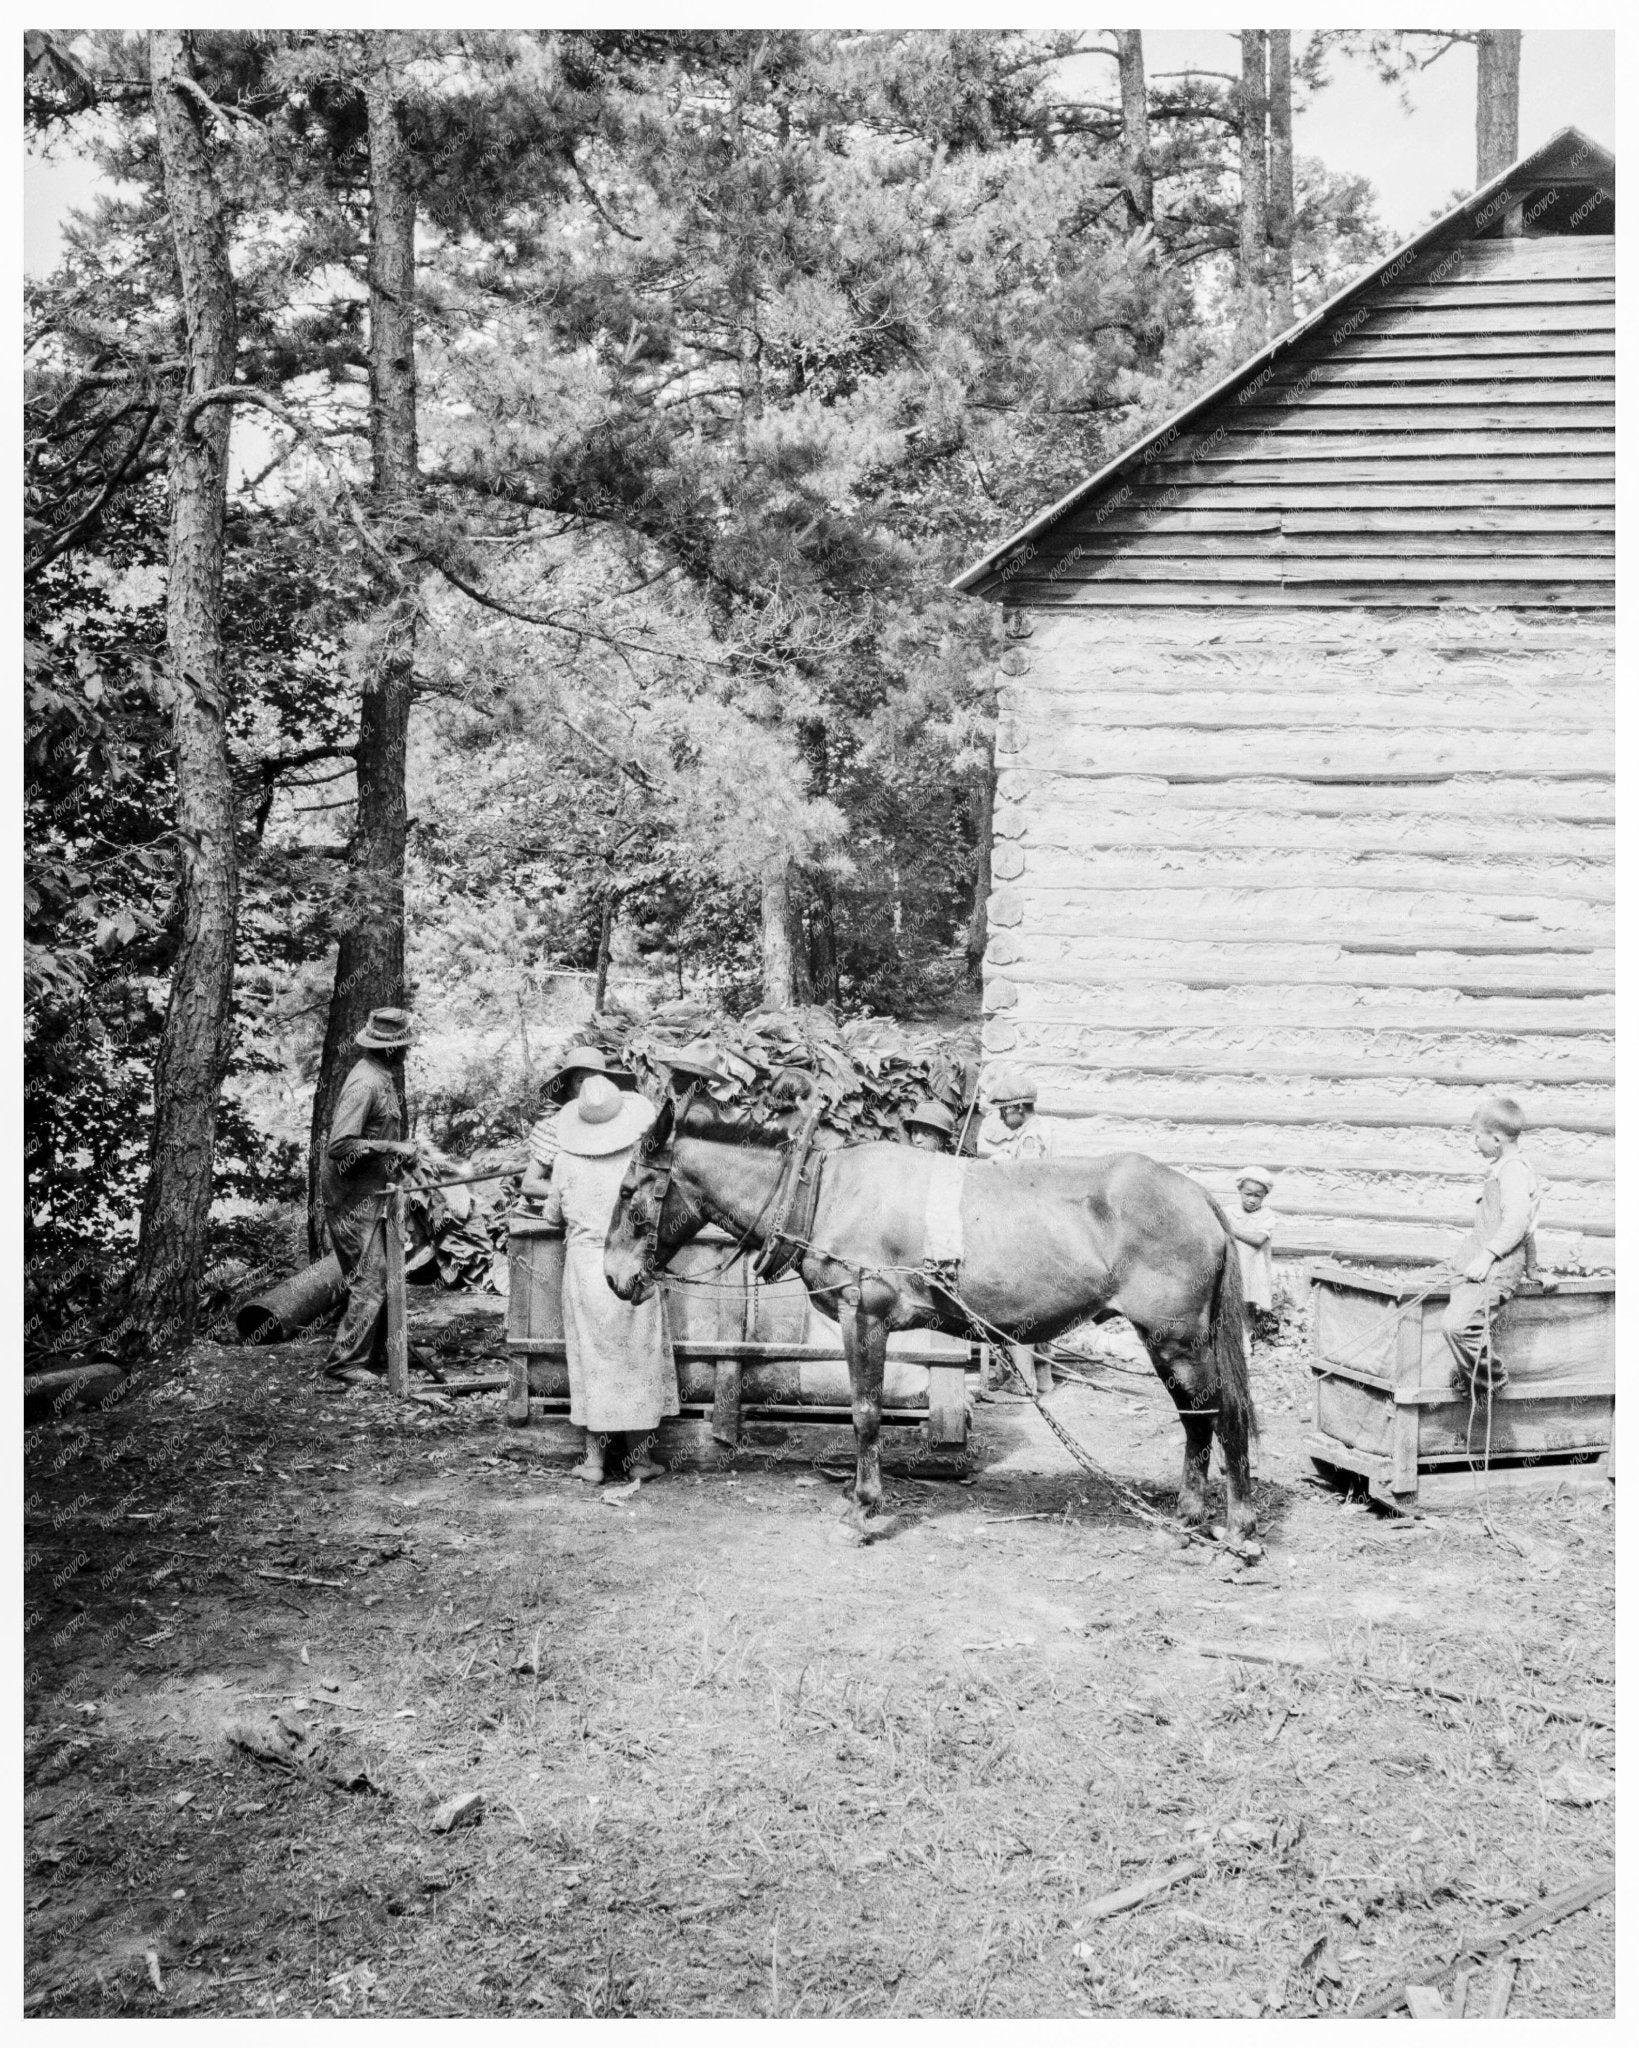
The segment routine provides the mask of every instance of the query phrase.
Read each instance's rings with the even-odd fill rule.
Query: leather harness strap
[[[792,1140],[776,1190],[767,1234],[752,1260],[752,1271],[760,1281],[776,1281],[798,1264],[812,1233],[825,1154],[813,1151],[813,1140],[824,1105],[816,1096]]]

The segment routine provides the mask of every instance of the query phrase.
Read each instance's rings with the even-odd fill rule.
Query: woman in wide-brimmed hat
[[[575,1475],[593,1485],[603,1480],[609,1440],[620,1433],[628,1436],[626,1474],[639,1479],[657,1476],[664,1470],[647,1450],[662,1418],[680,1413],[676,1369],[658,1290],[641,1304],[624,1303],[610,1288],[604,1272],[604,1246],[613,1210],[635,1145],[654,1118],[654,1109],[642,1095],[622,1091],[604,1074],[590,1074],[556,1121],[557,1152],[545,1212],[548,1222],[562,1222],[566,1239],[562,1305],[570,1385],[570,1421],[586,1430],[585,1453]]]

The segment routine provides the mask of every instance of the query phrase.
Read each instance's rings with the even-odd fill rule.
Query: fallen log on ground
[[[113,1361],[95,1361],[80,1366],[43,1372],[24,1378],[24,1420],[26,1425],[53,1419],[81,1406],[102,1402],[118,1391],[127,1376],[124,1368]]]
[[[235,1311],[235,1328],[241,1344],[271,1344],[284,1342],[307,1331],[334,1311],[346,1297],[347,1286],[334,1252],[243,1303]]]

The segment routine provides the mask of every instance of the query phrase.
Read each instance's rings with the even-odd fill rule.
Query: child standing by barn
[[[1240,1262],[1248,1335],[1268,1334],[1268,1325],[1274,1322],[1274,1298],[1272,1248],[1273,1229],[1264,1205],[1273,1185],[1273,1175],[1260,1167],[1245,1167],[1237,1176],[1238,1205],[1225,1210],[1235,1240]]]
[[[1036,1115],[1037,1088],[1034,1080],[1020,1069],[1005,1066],[991,1075],[988,1093],[992,1107],[981,1128],[978,1143],[979,1158],[1016,1162],[1039,1160],[1053,1156],[1054,1148],[1049,1132]]]
[[[1464,1382],[1477,1392],[1493,1392],[1506,1384],[1507,1374],[1492,1347],[1492,1321],[1535,1265],[1534,1229],[1541,1203],[1541,1189],[1536,1174],[1518,1147],[1525,1121],[1518,1102],[1500,1094],[1483,1102],[1471,1121],[1476,1148],[1491,1167],[1478,1198],[1476,1221],[1457,1259],[1461,1278],[1453,1286],[1441,1327]]]

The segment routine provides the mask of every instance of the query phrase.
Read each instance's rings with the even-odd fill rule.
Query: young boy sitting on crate
[[[1535,1277],[1534,1228],[1542,1199],[1538,1178],[1518,1147],[1525,1121],[1517,1101],[1497,1094],[1482,1103],[1471,1120],[1476,1148],[1491,1167],[1477,1199],[1476,1222],[1457,1259],[1459,1274],[1442,1319],[1442,1329],[1465,1385],[1485,1394],[1506,1385],[1507,1374],[1491,1343],[1492,1321],[1528,1275]]]

